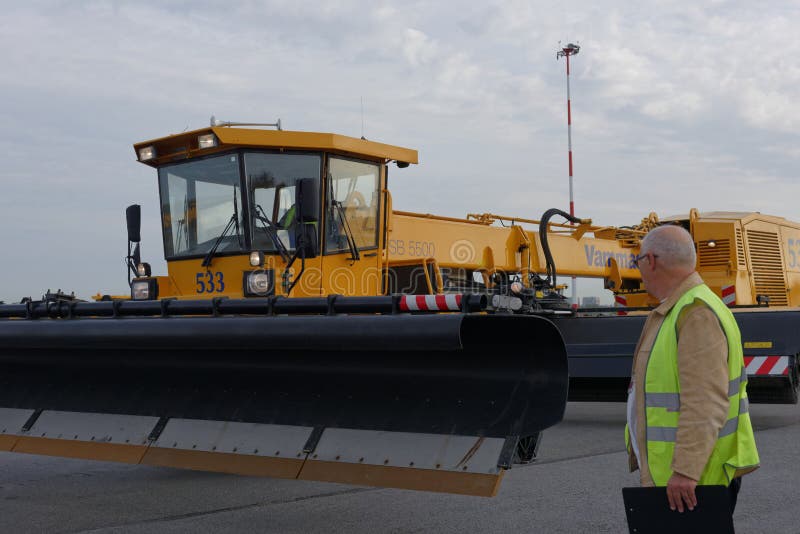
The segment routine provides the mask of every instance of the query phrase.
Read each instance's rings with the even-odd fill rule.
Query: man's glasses
[[[637,268],[639,268],[639,262],[643,259],[647,258],[649,256],[653,256],[651,257],[656,258],[659,256],[655,254],[645,253],[635,257],[632,261],[633,265]]]

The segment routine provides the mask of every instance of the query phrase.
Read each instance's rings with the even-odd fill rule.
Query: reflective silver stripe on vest
[[[741,384],[747,381],[747,375],[746,368],[743,367],[740,376],[735,378],[729,382],[729,386],[728,395],[729,397],[739,394],[740,385]]]
[[[646,440],[649,441],[675,442],[676,440],[677,429],[674,427],[647,427],[646,432]]]
[[[737,432],[740,415],[745,414],[749,412],[749,401],[746,397],[740,399],[739,406],[739,415],[733,418],[729,419],[721,429],[718,437],[721,438]]]
[[[726,436],[730,435],[736,432],[738,428],[739,418],[738,416],[728,420],[722,428],[719,433],[718,438],[722,438]]]
[[[664,408],[670,411],[680,411],[680,393],[645,393],[645,406],[652,408]],[[742,372],[740,376],[735,378],[729,382],[729,386],[728,397],[739,395],[740,384],[747,381],[746,369],[742,367]]]
[[[675,442],[677,435],[677,428],[673,427],[647,427],[647,441]],[[739,420],[739,415],[738,415],[727,420],[719,432],[718,438],[722,438],[737,432]],[[739,414],[744,414],[749,412],[749,403],[747,398],[740,399],[739,410]]]
[[[680,393],[646,393],[645,398],[645,403],[647,407],[654,408],[663,408],[675,412],[680,411]],[[745,399],[740,399],[739,413],[747,413],[749,405],[746,397]]]
[[[680,410],[680,393],[645,393],[645,406],[653,408],[664,408],[669,411],[676,412]]]

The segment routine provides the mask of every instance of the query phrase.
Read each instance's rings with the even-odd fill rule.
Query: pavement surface
[[[0,532],[108,533],[239,532],[386,532],[407,533],[476,532],[619,533],[628,532],[621,497],[621,487],[638,485],[637,475],[628,473],[623,441],[625,406],[620,403],[569,403],[565,421],[545,433],[537,463],[508,471],[497,497],[491,499],[286,480],[256,478],[6,453],[0,453]],[[734,518],[738,533],[800,533],[798,483],[800,476],[800,405],[750,405],[763,467],[745,478]]]

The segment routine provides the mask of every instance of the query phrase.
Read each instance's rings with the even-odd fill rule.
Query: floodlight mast
[[[570,56],[577,55],[580,50],[580,45],[569,43],[557,52],[557,58],[566,57],[567,107],[568,154],[569,186],[569,212],[574,217],[573,175],[573,163],[571,133],[571,106],[570,83]],[[576,278],[572,277],[571,299],[572,307],[577,309],[576,282]]]

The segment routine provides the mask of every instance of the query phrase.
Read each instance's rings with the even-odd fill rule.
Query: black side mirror
[[[297,212],[297,223],[296,247],[299,255],[307,259],[316,257],[320,254],[318,244],[319,238],[317,229],[318,225],[320,208],[319,203],[319,180],[312,178],[302,178],[297,180],[295,190],[295,208]]]
[[[140,264],[141,262],[140,245],[137,243],[130,257],[133,263],[134,268]]]
[[[298,255],[306,259],[316,258],[319,254],[319,239],[317,229],[317,223],[297,224],[297,231],[295,243]]]
[[[128,240],[128,254],[126,258],[126,262],[128,266],[128,281],[130,286],[131,280],[131,276],[135,277],[138,276],[137,267],[141,262],[140,245],[141,207],[137,204],[126,207],[126,216]],[[132,248],[133,243],[137,244]]]
[[[140,237],[141,217],[141,206],[137,204],[126,207],[126,213],[128,240],[130,242],[139,243],[141,239]]]
[[[296,181],[295,198],[295,203],[297,211],[297,218],[300,223],[316,223],[319,219],[319,180],[312,178],[302,178]]]

